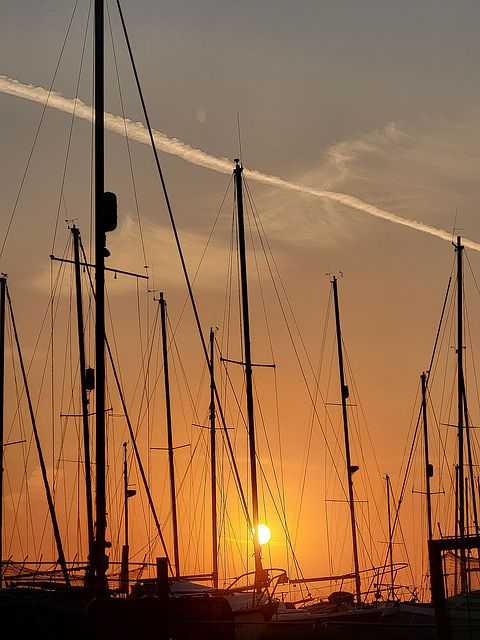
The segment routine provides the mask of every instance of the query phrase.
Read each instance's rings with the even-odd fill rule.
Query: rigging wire
[[[254,217],[257,228],[259,232],[260,241],[263,248],[264,254],[266,256],[265,246],[268,246],[268,241],[263,232],[262,234],[260,229],[261,225],[261,221],[260,223],[258,215],[255,215],[256,211],[255,208],[251,201],[251,208],[254,212]],[[262,301],[264,308],[264,312],[265,318],[267,315],[265,309],[265,300],[262,287],[260,282],[260,288]],[[361,537],[364,548],[368,555],[369,555],[368,547],[365,540],[360,532]],[[255,251],[254,253],[257,269],[257,275],[259,270]],[[334,462],[334,469],[339,477],[339,472]],[[249,194],[250,200],[252,201],[250,192],[246,187],[246,193]],[[336,437],[337,445],[340,451],[342,451],[341,447],[339,447],[337,436]],[[267,322],[267,332],[270,339],[270,333],[268,329],[268,320]],[[319,388],[316,384],[316,393],[319,392]],[[272,270],[270,266],[269,268],[272,275]],[[376,505],[377,511],[378,515],[378,505]],[[332,452],[330,451],[332,459],[333,459]],[[267,264],[269,264],[269,260],[267,258]],[[274,263],[274,258],[272,258],[272,262]],[[343,488],[343,484],[341,481],[341,485]],[[277,482],[277,489],[278,487],[278,480]],[[283,308],[282,304],[279,305]],[[271,347],[272,353],[273,351],[272,347]],[[269,344],[271,345],[271,340]],[[281,496],[281,492],[279,491],[279,492]],[[278,289],[277,292],[278,295]],[[328,446],[328,440],[327,443]],[[253,240],[252,243],[253,245]],[[288,296],[287,299],[288,301]],[[321,427],[321,422],[320,425]],[[358,523],[357,526],[358,528]],[[265,237],[265,241],[264,238]],[[344,490],[345,493],[345,489]]]
[[[120,80],[117,59],[117,55],[113,35],[111,19],[108,2],[106,6],[112,47],[112,48],[116,77],[122,116],[124,127],[124,135],[126,144],[127,154],[129,162],[130,172],[135,203],[136,212],[144,263],[144,267],[148,276],[148,265],[142,224],[140,214],[135,177],[133,167],[130,144],[130,140],[126,123],[126,117],[122,90]]]
[[[454,409],[455,400],[454,399],[455,391],[452,385],[450,389],[450,394],[445,398],[447,369],[447,365],[444,370],[444,376],[442,390],[440,411],[441,415],[446,414],[447,426],[454,422],[456,418],[450,419],[449,417]],[[444,325],[443,334],[447,335],[447,329],[449,329],[449,344],[455,344],[455,334],[453,312],[450,316],[452,320],[448,326],[446,322],[443,324],[443,317],[445,313],[448,295],[448,289],[437,336],[435,347],[435,352],[440,337],[440,328]],[[450,429],[446,430],[444,436],[441,435],[439,428],[440,423],[435,415],[434,420],[437,429],[439,450],[445,461],[447,460],[447,443],[449,436]],[[445,468],[449,474],[449,483],[455,493],[455,480],[453,476],[451,467],[448,463],[445,465],[439,465],[440,475],[439,483],[442,487],[443,471]],[[464,319],[469,339],[469,344],[473,350],[471,332],[469,318],[469,312],[465,303],[463,307]],[[464,397],[465,410],[467,430],[467,436],[470,432],[473,422],[471,412],[466,405],[466,398]],[[429,372],[430,384],[434,379],[435,372],[438,365],[433,368],[435,353],[433,353]],[[412,448],[404,479],[405,484],[413,451],[414,444],[412,442]],[[431,412],[435,413],[430,396],[430,385],[427,389],[428,396],[430,400],[429,404]],[[446,364],[449,365],[451,359],[450,355],[453,349],[449,349],[447,353]],[[454,522],[456,515],[446,514],[449,520]],[[474,429],[472,432],[472,438],[477,442],[477,436]],[[475,359],[471,357],[474,374],[475,372]],[[451,305],[453,308],[454,300],[454,294],[451,295]],[[472,276],[478,291],[478,286],[472,270]],[[455,438],[455,447],[458,451],[458,439]],[[417,435],[419,425],[417,424],[414,441]],[[475,385],[478,393],[477,381],[475,376]],[[467,447],[469,450],[469,458],[471,450],[467,441]],[[473,351],[469,350],[466,352],[473,355]],[[453,367],[456,371],[456,358]],[[469,508],[472,509],[473,505],[469,503]],[[452,501],[450,501],[451,508],[453,509]],[[469,492],[474,488],[469,487]],[[467,258],[467,263],[471,266]],[[450,287],[451,278],[448,286]],[[472,461],[476,461],[476,457]],[[439,535],[443,535],[441,531]]]
[[[283,293],[288,311],[292,319],[310,370],[313,374],[313,368],[297,322],[282,280],[279,270],[272,252],[267,242],[272,261],[267,263],[272,282],[287,331],[303,380],[319,426],[325,441],[327,449],[333,463],[334,457],[328,441],[324,427],[320,419],[316,405],[313,404],[313,394],[307,379],[306,373],[301,361],[298,349],[294,340],[292,331],[288,322],[285,307],[281,302],[280,291]],[[320,389],[317,390],[322,400],[325,407],[326,403],[321,393]],[[340,476],[337,476],[342,486],[343,486]],[[275,272],[276,278],[272,277]]]
[[[67,170],[76,116],[76,108],[77,100],[75,99],[74,107],[71,116],[63,170],[60,188],[59,199],[53,234],[51,254],[55,253],[54,249],[56,240],[62,203],[65,205],[64,193]],[[87,40],[88,25],[90,18],[91,4],[89,4],[88,16],[84,34],[79,66],[75,91],[75,96],[78,96],[81,76],[82,72]],[[66,36],[61,55],[58,62],[59,65],[74,16],[73,13],[71,20]],[[53,79],[49,92],[51,92],[53,87]]]
[[[58,552],[59,562],[67,587],[70,583],[69,576],[67,571],[65,558],[62,546],[59,529],[47,476],[47,472],[41,447],[35,418],[35,414],[27,382],[27,377],[22,355],[15,321],[13,313],[13,309],[8,287],[6,287],[6,293],[17,352],[25,390],[25,394],[27,402],[36,444],[42,476],[49,508],[51,522],[54,532],[55,540]]]
[[[364,452],[364,448],[362,444],[363,437],[367,436],[369,444],[369,451],[373,458],[379,479],[381,475],[370,431],[368,427],[356,381],[346,347],[343,344],[343,350],[345,366],[348,380],[348,386],[350,390],[350,397],[353,397],[353,409],[350,423],[353,427],[356,435],[357,455],[359,454],[363,463],[363,468],[366,472],[361,475],[363,482],[363,488],[366,495],[372,496],[375,509],[376,517],[377,522],[382,526],[383,520],[379,508],[372,482]],[[358,526],[358,531],[363,543],[365,551],[372,565],[372,567],[375,563],[372,554],[373,548],[369,551],[361,529]],[[369,522],[364,519],[366,531],[370,531]],[[360,412],[361,418],[361,426],[359,417],[358,412]],[[363,510],[360,515],[364,516]],[[370,534],[370,540],[372,543],[372,538]],[[362,432],[359,431],[362,425]]]
[[[53,88],[58,72],[61,60],[63,55],[79,0],[76,0],[68,26],[66,35],[62,44],[61,50],[54,72],[52,80],[49,87],[47,100],[43,107],[39,122],[30,151],[20,185],[9,220],[3,241],[0,250],[0,260],[3,255],[4,250],[17,209],[29,169],[37,143],[39,135],[48,106],[49,97],[53,90]]]
[[[476,364],[476,359],[473,353],[473,347],[472,352],[471,360],[477,400],[477,405],[480,406],[480,392],[477,373]],[[467,253],[465,255],[467,264],[468,264],[471,276],[475,285],[476,290],[479,295],[480,291],[479,285],[474,273],[473,268],[471,264]],[[471,335],[470,325],[468,323],[469,335]],[[474,436],[477,441],[479,441],[476,434],[474,430]],[[473,341],[470,337],[470,344],[473,344]],[[477,443],[477,451],[478,449],[478,442]]]
[[[181,263],[194,315],[204,354],[205,359],[209,364],[209,357],[205,338],[203,334],[196,304],[193,295],[192,283],[189,276],[174,218],[172,209],[168,195],[165,182],[161,168],[158,153],[154,141],[153,134],[138,76],[135,64],[128,34],[127,33],[122,11],[119,0],[117,0],[117,5],[135,78],[150,139],[158,174],[159,176],[170,221]],[[235,475],[241,497],[242,504],[247,520],[251,520],[247,506],[242,485],[237,471]],[[219,409],[221,421],[224,427],[226,441],[231,455],[232,463],[235,469],[234,459],[225,425],[224,417],[221,408],[219,404]]]
[[[303,456],[302,467],[304,471],[299,480],[299,487],[297,491],[297,503],[295,507],[295,526],[294,542],[295,544],[298,536],[298,529],[300,525],[300,517],[302,509],[304,496],[306,485],[307,471],[309,467],[309,462],[316,414],[313,407],[317,406],[318,396],[320,388],[318,383],[314,388],[313,404],[310,422],[310,426]],[[323,361],[325,354],[325,349],[327,337],[327,320],[330,316],[333,297],[331,290],[328,298],[325,319],[323,326],[323,332],[320,347],[319,361],[315,378],[318,382],[320,378],[320,372],[323,367]],[[324,465],[325,470],[328,465]]]
[[[18,497],[15,504],[14,499],[15,492],[11,483],[8,464],[8,457],[3,453],[4,472],[6,475],[7,483],[10,490],[4,494],[4,502],[7,494],[12,501],[11,533],[8,548],[10,554],[16,533],[22,556],[28,557],[29,525],[34,522],[30,492],[30,485],[28,481],[28,462],[33,444],[33,432],[27,439],[25,420],[22,410],[22,396],[24,395],[23,386],[20,390],[19,372],[16,364],[16,360],[12,357],[12,372],[16,403],[6,441],[7,445],[11,441],[14,425],[18,423],[19,429],[18,442],[21,446],[23,463],[21,467],[23,471],[20,479],[20,486],[17,491]],[[6,323],[6,334],[9,346],[9,352],[13,354],[14,350],[13,334],[10,323]],[[26,523],[23,528],[19,522],[20,516],[20,509],[22,505],[22,497],[25,491],[25,517]],[[38,550],[35,546],[35,538],[33,538],[34,553],[37,558]],[[21,528],[25,538],[25,548],[23,543],[24,538],[21,534]]]
[[[339,472],[335,464],[333,457],[333,453],[328,442],[324,429],[317,413],[317,416],[319,424],[324,435],[325,443],[326,441],[327,448],[334,463],[334,468],[339,479],[341,487],[343,488],[344,494],[345,492],[345,488],[339,474]],[[362,542],[363,540],[364,547],[368,554],[368,548],[364,541],[362,536]],[[282,303],[280,301],[280,305],[284,314],[285,316],[285,314]],[[296,350],[296,347],[294,347],[295,351],[297,355],[297,359],[299,362],[298,353]],[[273,257],[272,261],[275,265],[275,261]],[[311,398],[311,393],[309,388],[308,390]],[[301,365],[300,366],[303,374],[303,369]],[[278,289],[277,291],[277,298],[278,296]],[[306,379],[304,375],[304,379],[306,382]],[[266,243],[268,243],[268,240],[266,240]],[[286,295],[287,300],[288,302],[288,298]],[[287,326],[289,325],[286,322]],[[281,278],[279,278],[280,280],[281,282]],[[328,413],[327,411],[327,415],[328,417]],[[263,238],[263,236],[260,237]],[[276,286],[275,283],[274,286]],[[307,357],[308,359],[308,354]],[[338,440],[337,443],[338,445]]]
[[[105,344],[114,376],[117,389],[129,430],[131,440],[135,453],[138,465],[153,517],[154,518],[160,541],[161,541],[170,570],[173,573],[165,543],[152,498],[139,453],[133,428],[126,406],[123,390],[114,360],[111,348],[106,336],[105,337]],[[86,268],[91,290],[94,296],[94,290],[93,281],[88,267]],[[82,252],[84,252],[83,245]]]
[[[405,495],[407,480],[413,459],[414,445],[420,428],[421,420],[421,411],[420,409],[418,416],[414,434],[407,461],[406,469],[400,491],[396,510],[394,520],[392,526],[392,535],[394,534],[399,518],[399,511]],[[443,305],[439,324],[430,361],[429,367],[427,371],[427,387],[437,348],[446,308],[449,295],[450,287],[452,278],[450,277]]]

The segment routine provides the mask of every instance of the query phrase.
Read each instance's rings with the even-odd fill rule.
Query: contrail
[[[290,190],[333,201],[356,210],[439,238],[448,242],[452,242],[452,234],[446,231],[413,219],[404,218],[350,195],[336,192],[318,190],[254,170],[244,168],[244,172],[250,179],[265,184]],[[23,84],[16,80],[0,74],[0,92],[43,104],[91,122],[93,121],[93,108],[78,99],[69,99],[56,92],[29,84]],[[216,157],[194,148],[177,139],[167,137],[163,132],[153,131],[155,143],[158,150],[181,158],[190,163],[222,173],[231,174],[232,164],[229,159]],[[145,125],[105,112],[105,128],[143,144],[151,144]],[[480,244],[462,237],[463,246],[480,252]]]

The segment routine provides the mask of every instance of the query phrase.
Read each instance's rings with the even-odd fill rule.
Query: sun
[[[271,534],[270,530],[267,526],[263,524],[259,524],[258,527],[258,536],[259,544],[262,545],[266,544],[270,539],[271,538]],[[253,528],[252,533],[252,537],[255,530]]]

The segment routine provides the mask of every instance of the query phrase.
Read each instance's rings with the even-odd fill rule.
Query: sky
[[[190,271],[196,270],[229,182],[227,162],[241,155],[249,185],[314,368],[319,362],[325,316],[331,289],[329,274],[341,272],[340,288],[342,329],[370,437],[364,444],[365,464],[373,470],[376,495],[382,494],[382,478],[388,473],[395,487],[400,487],[402,462],[417,397],[420,375],[428,366],[454,254],[450,239],[459,234],[472,242],[467,255],[474,272],[478,269],[480,234],[477,209],[479,198],[480,97],[476,74],[479,56],[480,7],[473,1],[318,0],[242,2],[125,0],[122,4],[152,126],[166,136],[221,160],[221,172],[160,151],[160,158]],[[22,181],[43,110],[40,103],[5,92],[13,82],[54,90],[69,100],[77,96],[90,106],[90,43],[79,78],[80,61],[89,3],[80,0],[61,59],[60,55],[75,3],[52,0],[26,4],[0,2],[0,74],[10,80],[0,82],[1,187],[0,264],[17,304],[20,327],[27,335],[27,352],[30,356],[51,288],[49,254],[61,254],[68,235],[64,219],[75,219],[88,237],[90,124],[76,118],[69,157],[65,160],[72,117],[54,108],[47,108],[23,186]],[[174,324],[184,306],[185,292],[165,209],[147,145],[131,141],[132,160],[138,166],[136,187],[147,255],[134,247],[139,237],[135,200],[127,185],[130,179],[123,135],[106,132],[107,188],[119,193],[119,230],[109,238],[109,248],[127,270],[142,272],[146,259],[154,287],[166,291]],[[298,472],[309,436],[311,411],[294,381],[286,334],[279,330],[279,310],[273,312],[273,336],[279,340],[278,372],[285,412],[286,470],[289,464],[297,470],[285,475],[293,504],[298,498]],[[204,331],[221,324],[228,220],[218,224],[196,282]],[[107,46],[107,112],[144,122],[120,35],[115,5],[109,3],[122,88],[123,110],[119,98],[109,42]],[[317,551],[326,544],[325,530],[313,546],[306,533],[297,540],[305,575],[329,570]],[[325,513],[327,498],[310,459],[312,483],[306,485],[305,520],[312,523],[315,510]],[[264,336],[252,337],[253,358],[269,360]],[[194,354],[192,330],[180,342]],[[254,171],[283,181],[257,181]],[[390,220],[371,214],[372,208],[390,214]],[[297,393],[296,403],[288,398],[288,386]],[[325,197],[326,190],[349,198]],[[190,362],[194,378],[200,365]],[[430,228],[443,230],[441,238]]]

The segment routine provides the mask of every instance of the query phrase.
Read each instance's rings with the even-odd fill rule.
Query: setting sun
[[[266,544],[269,541],[271,537],[271,532],[269,528],[265,525],[263,524],[259,524],[258,528],[258,532],[259,544],[262,545]],[[252,530],[252,537],[255,530],[253,528]]]

